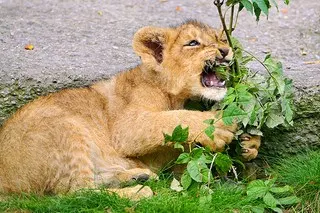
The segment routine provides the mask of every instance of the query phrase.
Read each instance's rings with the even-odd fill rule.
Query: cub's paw
[[[229,129],[219,128],[215,128],[213,135],[214,137],[212,141],[205,133],[204,133],[199,141],[201,145],[205,147],[209,147],[211,151],[218,152],[220,152],[224,150],[226,144],[230,144],[234,138],[234,131],[233,131]]]
[[[113,192],[117,194],[121,197],[129,198],[130,199],[135,201],[139,200],[143,198],[148,198],[153,196],[153,192],[150,187],[141,185],[135,185],[137,186],[123,188],[117,189],[107,189],[108,191]]]
[[[241,143],[240,144],[242,148],[241,150],[242,152],[242,154],[241,154],[244,161],[249,161],[256,158],[258,154],[258,150],[260,146],[261,142],[261,137],[257,135],[252,135],[245,133],[240,136]]]
[[[135,168],[133,169],[125,170],[125,171],[118,173],[117,177],[120,182],[136,182],[141,183],[146,181],[150,179],[158,179],[158,176],[150,170],[148,169],[139,168]]]

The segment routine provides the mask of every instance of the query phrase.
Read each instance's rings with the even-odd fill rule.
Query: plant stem
[[[212,171],[211,173],[213,166],[213,164],[216,158],[217,154],[216,152],[213,156],[210,166],[209,170],[210,172],[208,174],[208,187],[210,187],[210,176],[212,175]]]
[[[262,65],[271,77],[273,77],[271,73],[264,63],[258,58],[248,51],[244,49],[240,49],[250,55],[252,57]]]
[[[217,7],[220,19],[223,26],[223,28],[226,34],[228,42],[231,48],[234,49],[231,39],[230,34],[227,32],[229,32],[226,25],[225,20],[222,13],[221,7],[224,1],[216,0],[214,2],[214,3],[216,6]]]
[[[234,5],[232,5],[231,10],[230,20],[229,27],[229,34],[231,37],[233,30],[233,26],[234,12]]]
[[[232,28],[233,21],[232,22],[230,19],[230,23],[231,27],[229,31],[227,28],[226,23],[224,18],[222,12],[221,8],[224,2],[224,0],[214,0],[214,5],[217,7],[220,19],[223,26],[223,28],[226,34],[228,42],[234,53],[235,51],[235,49],[232,42],[231,37],[231,33],[233,29]],[[234,57],[234,64],[231,68],[234,73],[238,76],[240,75],[240,71],[239,64],[238,60]],[[232,9],[231,14],[232,12],[231,19],[233,20],[234,9],[234,6],[232,6]],[[237,82],[239,80],[237,79],[233,79],[233,82]]]
[[[251,53],[250,52],[243,49],[240,49],[250,55],[252,57],[262,65],[273,80],[278,88],[280,87],[280,86],[276,79],[272,74],[266,65],[259,59]],[[274,97],[272,96],[270,97],[273,97],[274,101],[275,101]]]
[[[235,29],[237,25],[238,21],[238,19],[240,11],[240,6],[239,6],[236,17],[235,23],[233,29]]]

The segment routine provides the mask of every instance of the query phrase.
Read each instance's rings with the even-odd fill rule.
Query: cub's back
[[[53,174],[59,174],[60,168],[63,164],[68,163],[68,156],[72,154],[72,150],[76,150],[85,160],[85,153],[81,153],[81,149],[85,151],[88,145],[85,140],[92,141],[92,137],[99,137],[96,141],[98,147],[103,149],[104,142],[108,141],[108,137],[107,100],[94,90],[90,88],[82,88],[78,89],[67,89],[38,99],[24,106],[10,118],[6,121],[0,130],[0,191],[30,191],[44,191],[49,182],[54,180]]]

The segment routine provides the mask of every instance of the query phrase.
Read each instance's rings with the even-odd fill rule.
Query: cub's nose
[[[216,56],[219,62],[229,62],[231,61],[233,57],[233,53],[231,48],[227,47],[222,47],[218,48],[218,50],[220,54],[216,54],[218,55]]]
[[[226,47],[222,47],[218,49],[220,50],[219,51],[222,57],[225,58],[229,53],[229,49],[231,49]]]

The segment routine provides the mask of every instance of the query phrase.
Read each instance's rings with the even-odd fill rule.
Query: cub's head
[[[137,32],[134,37],[133,46],[136,53],[141,57],[142,63],[142,68],[145,73],[145,76],[171,94],[181,96],[185,98],[199,97],[203,97],[207,99],[219,101],[223,98],[226,93],[226,82],[217,71],[217,67],[224,65],[228,65],[232,58],[233,54],[221,32],[216,31],[207,25],[193,20],[186,22],[179,26],[170,28],[144,27]]]

